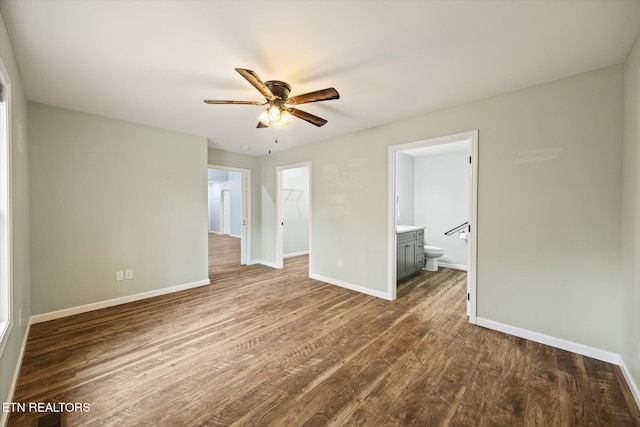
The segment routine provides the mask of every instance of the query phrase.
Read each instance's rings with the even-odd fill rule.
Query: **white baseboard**
[[[640,407],[640,390],[637,383],[634,380],[629,369],[622,358],[623,357],[619,357],[619,361],[618,365],[619,365],[636,403],[639,409]]]
[[[308,255],[309,254],[309,250],[304,250],[306,251],[302,251],[286,254],[283,255],[283,258],[287,258],[304,255]]]
[[[230,237],[237,238],[241,238],[241,235],[229,234]]]
[[[30,320],[32,324],[43,322],[73,315],[109,307],[162,295],[203,286],[211,284],[209,279],[205,279],[198,281],[184,284],[155,290],[126,296],[70,308],[32,316]]]
[[[20,350],[17,359],[16,366],[14,370],[14,374],[9,388],[9,392],[7,398],[8,403],[13,401],[13,397],[19,376],[21,370],[24,353],[26,346],[30,330],[31,322],[29,321],[27,325]],[[6,427],[9,418],[10,412],[1,412],[0,421],[0,426]]]
[[[274,263],[269,261],[261,260],[252,260],[247,264],[249,265],[260,264],[269,267],[278,269],[281,267],[279,267]]]
[[[387,300],[391,300],[391,297],[385,292],[374,290],[339,280],[315,274],[311,273],[309,275],[310,278],[345,288],[351,290]]]
[[[609,363],[619,365],[621,358],[619,354],[614,353],[577,343],[539,333],[509,325],[479,317],[477,317],[477,325],[523,338],[536,342],[548,345]]]
[[[278,266],[273,262],[259,259],[257,260],[253,260],[249,261],[248,265],[260,264],[269,267],[278,269],[283,268]],[[283,258],[286,258],[301,255],[308,254],[309,252],[307,251],[305,252],[301,252],[292,254],[284,255]]]
[[[438,266],[464,271],[467,271],[468,269],[466,265],[454,264],[439,261],[438,264]]]

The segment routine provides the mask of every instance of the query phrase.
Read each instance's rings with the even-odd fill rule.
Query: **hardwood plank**
[[[439,382],[433,387],[433,391],[424,396],[424,392],[419,382],[410,388],[406,394],[413,397],[417,406],[422,400],[422,407],[416,417],[416,425],[449,425],[458,409],[459,405],[469,386],[469,381],[481,360],[483,354],[476,351],[478,341],[473,339],[460,340],[459,346],[451,349],[451,362]],[[466,325],[466,319],[461,319],[465,324],[459,327]]]
[[[640,418],[640,408],[636,404],[633,395],[629,386],[626,382],[626,380],[621,368],[618,366],[612,365],[611,367],[613,371],[616,378],[616,383],[620,385],[622,395],[625,401],[631,412],[630,414],[632,419],[636,420]]]
[[[441,316],[436,327],[416,346],[408,352],[402,360],[404,364],[396,364],[388,377],[383,392],[389,397],[380,400],[385,403],[388,398],[390,403],[382,405],[386,408],[378,421],[376,425],[393,425],[402,424],[431,425],[421,423],[428,419],[435,419],[431,398],[437,396],[439,383],[441,384],[455,361],[455,357],[462,349],[465,343],[457,334],[458,329],[467,322],[459,316],[451,316],[449,312],[442,309],[453,305],[457,306],[458,310],[463,310],[464,299],[457,298],[458,301],[445,299],[446,303],[440,306]],[[433,354],[434,347],[439,349],[437,353]],[[424,410],[428,413],[420,415]]]
[[[444,280],[451,272],[444,272],[441,276],[443,286],[438,286],[434,275],[426,274],[422,282],[414,280],[413,287],[417,290],[436,292],[432,298],[421,296],[421,292],[405,293],[403,298],[413,298],[417,296],[429,305],[434,299],[441,300],[443,304],[436,306],[436,310],[426,310],[421,306],[416,313],[423,316],[427,315],[432,322],[428,322],[430,329],[426,335],[413,338],[414,344],[406,347],[400,355],[395,356],[395,361],[371,391],[361,397],[360,401],[371,402],[371,405],[361,405],[351,412],[345,422],[350,425],[371,425],[395,423],[399,420],[409,420],[413,418],[412,408],[397,407],[397,401],[406,401],[403,397],[405,389],[425,372],[429,372],[437,379],[441,374],[441,368],[447,364],[447,353],[440,351],[433,357],[428,357],[434,348],[446,348],[446,343],[455,338],[454,334],[441,332],[450,329],[460,317],[456,316],[452,317],[447,310],[442,308],[453,306],[453,300],[447,292],[452,288],[445,286],[451,282]],[[458,297],[458,303],[462,300]]]
[[[633,412],[623,408],[626,406],[626,401],[623,395],[624,390],[618,382],[619,379],[613,371],[613,366],[607,363],[590,358],[584,357],[584,362],[591,386],[594,405],[598,413],[598,419],[601,425],[612,425],[621,427],[628,426],[638,426],[638,420],[634,419]]]
[[[528,341],[527,344],[529,360],[529,377],[527,391],[527,396],[525,414],[525,425],[547,426],[560,425],[559,392],[559,385],[556,349],[548,346]]]
[[[449,424],[457,426],[472,426],[489,425],[486,420],[492,413],[492,404],[502,373],[503,365],[495,362],[504,360],[509,350],[509,341],[504,339],[504,335],[498,332],[486,330],[480,330],[481,333],[477,334],[479,328],[471,328],[468,334],[473,337],[477,345],[473,353],[479,353],[479,359],[470,379],[465,392]]]
[[[84,426],[269,425],[454,425],[458,426],[497,425],[640,425],[640,416],[618,367],[468,324],[465,313],[466,273],[444,268],[436,272],[423,272],[398,286],[398,300],[391,302],[308,279],[308,256],[285,259],[285,269],[278,270],[259,265],[239,266],[239,239],[210,234],[210,273],[212,285],[32,325],[13,402],[89,402],[91,412],[67,414],[68,425]],[[29,426],[38,413],[10,413],[9,426]]]
[[[586,370],[582,356],[562,350],[556,350],[559,379],[559,401],[560,425],[570,425],[599,426],[598,416],[592,401],[591,391]]]
[[[525,411],[527,398],[527,393],[528,379],[530,374],[528,354],[526,350],[527,346],[527,341],[521,338],[515,337],[507,337],[512,343],[505,357],[502,361],[503,365],[502,374],[494,394],[493,401],[489,404],[494,408],[488,419],[488,425],[497,426],[518,426],[524,424]]]

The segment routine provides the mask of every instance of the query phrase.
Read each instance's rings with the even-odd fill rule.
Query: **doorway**
[[[417,155],[419,153],[452,152],[462,146],[468,147],[469,158],[462,161],[469,162],[467,186],[467,221],[462,220],[451,225],[451,230],[444,230],[443,239],[457,238],[466,240],[467,300],[467,313],[470,323],[476,323],[477,287],[476,283],[477,221],[477,194],[478,130],[404,144],[389,147],[389,172],[388,231],[389,246],[388,251],[388,295],[391,300],[396,300],[397,274],[397,226],[401,217],[406,218],[406,209],[414,210],[423,202],[417,201],[415,208],[413,199],[410,204],[404,204],[400,210],[399,201],[401,196],[406,199],[403,188],[399,188],[399,181],[403,181],[403,177],[398,177],[398,169],[406,169],[404,165],[399,165],[405,154]],[[462,266],[451,263],[449,267],[462,268]],[[416,225],[429,227],[430,224],[421,224]],[[425,220],[423,215],[421,221]],[[430,243],[425,239],[426,244]]]
[[[209,229],[209,233],[225,234],[231,237],[240,239],[240,264],[244,265],[249,264],[251,259],[250,250],[250,188],[251,170],[215,165],[208,165],[208,201]]]
[[[310,255],[311,239],[311,201],[310,192],[311,166],[310,162],[306,162],[277,168],[277,198],[276,202],[277,212],[276,259],[276,268],[283,268],[284,258],[306,254]]]

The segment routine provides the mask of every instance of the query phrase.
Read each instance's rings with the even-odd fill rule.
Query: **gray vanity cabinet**
[[[424,266],[424,254],[423,250],[424,234],[424,228],[400,233],[397,233],[397,281],[407,278],[420,271]]]

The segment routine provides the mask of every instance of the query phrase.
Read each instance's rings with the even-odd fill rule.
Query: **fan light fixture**
[[[272,103],[269,107],[261,113],[258,119],[264,126],[283,127],[288,125],[292,123],[293,117],[289,111],[288,111],[282,106],[275,103]]]
[[[280,118],[281,114],[280,110],[278,106],[274,104],[268,109],[268,114],[270,121],[277,122]]]

